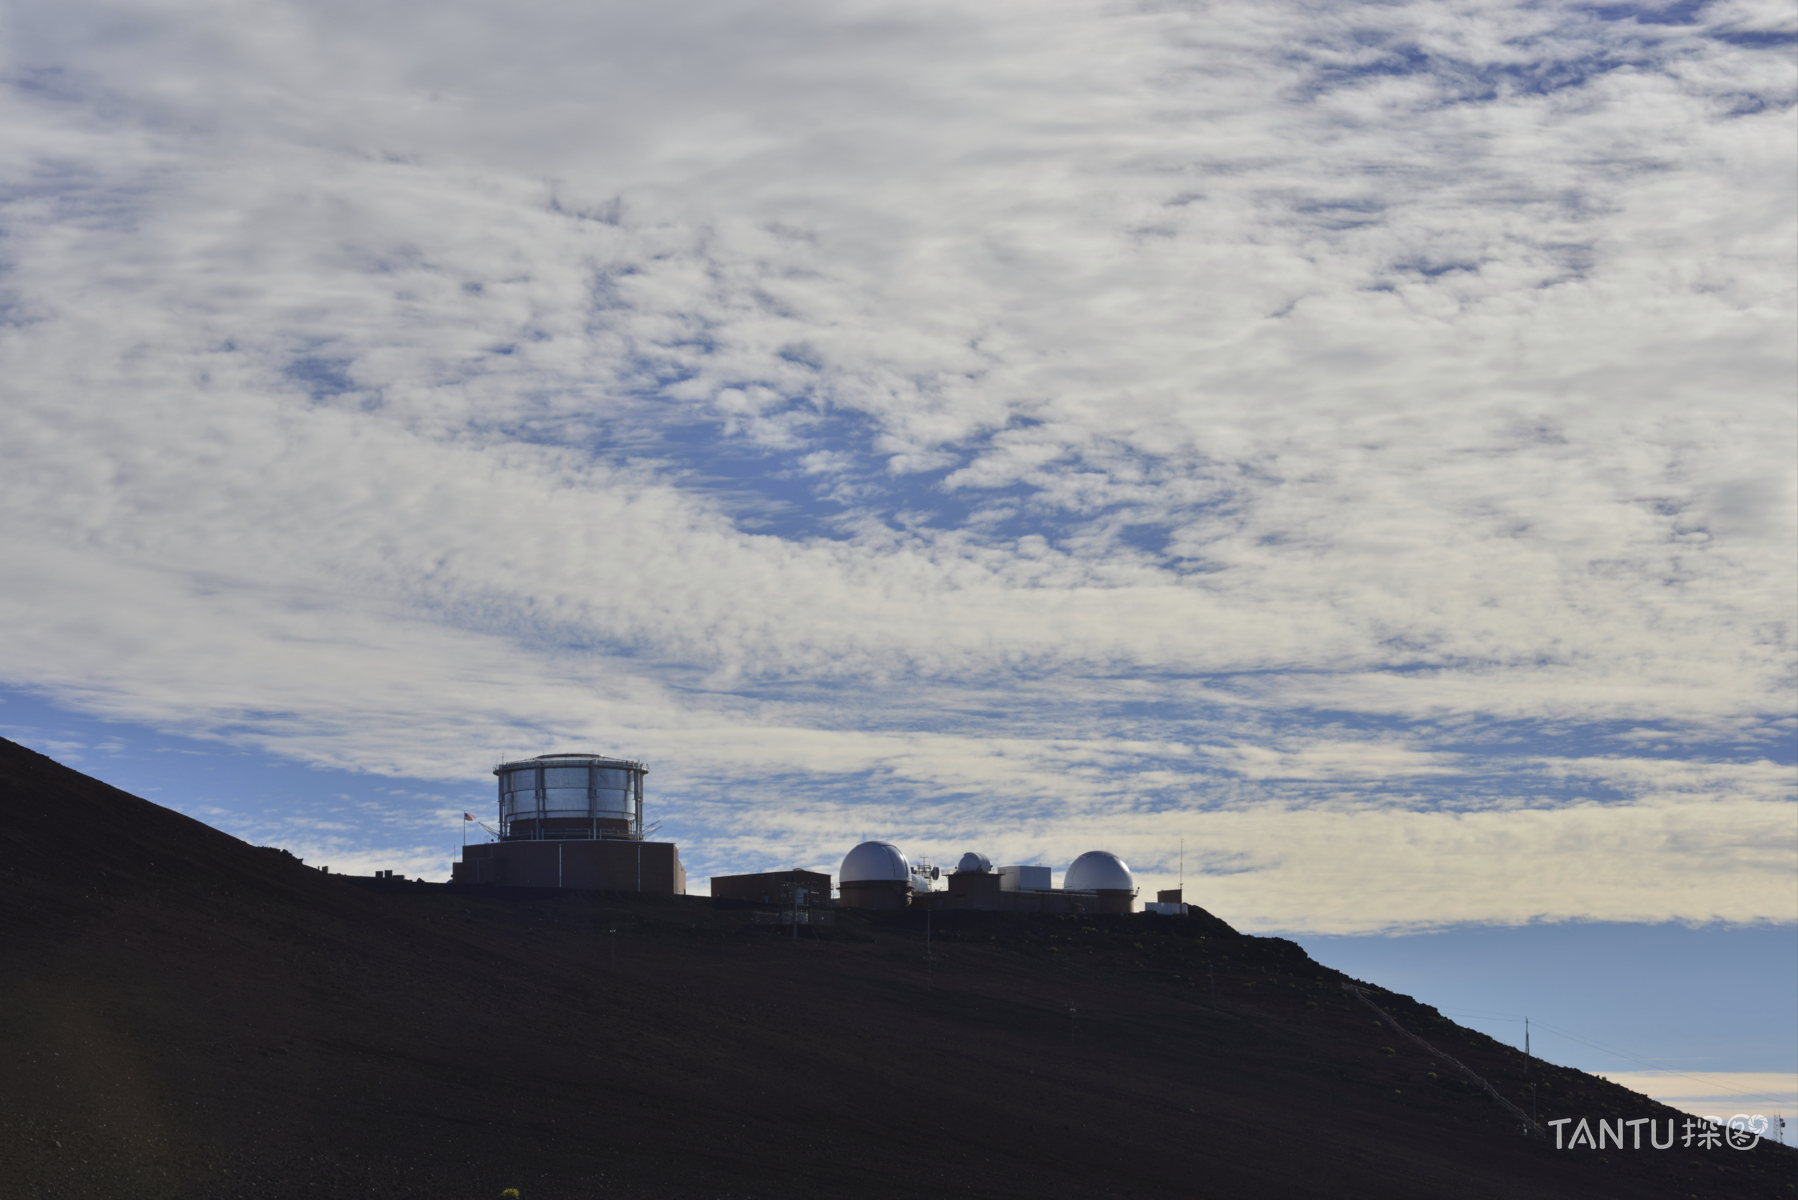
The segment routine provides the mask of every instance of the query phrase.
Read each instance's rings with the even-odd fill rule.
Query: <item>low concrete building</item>
[[[783,908],[828,906],[832,903],[830,875],[803,870],[785,871],[711,877],[711,895],[715,902],[756,904]]]
[[[1084,853],[1070,866],[1061,889],[1052,888],[1052,869],[1043,865],[1013,864],[994,868],[986,855],[971,851],[963,855],[944,892],[932,889],[894,844],[866,841],[854,847],[844,859],[840,879],[841,904],[846,907],[898,910],[910,907],[1052,913],[1128,913],[1134,910],[1136,891],[1130,869],[1113,853],[1098,851]]]
[[[675,844],[624,839],[569,839],[565,840],[524,840],[474,844],[464,847],[462,861],[453,864],[452,882],[512,886],[558,888],[685,895],[687,879]]]
[[[1156,902],[1144,904],[1144,912],[1162,915],[1188,915],[1189,906],[1182,902],[1182,888],[1158,890]]]
[[[986,855],[971,851],[963,855],[944,892],[913,893],[912,903],[940,910],[958,909],[1046,913],[1127,913],[1133,910],[1135,893],[1133,879],[1122,860],[1107,852],[1090,852],[1077,858],[1066,874],[1063,889],[1053,889],[1051,867],[1016,863],[994,869]]]
[[[990,897],[973,897],[952,891],[934,892],[914,898],[914,904],[940,911],[961,909],[966,910],[1066,914],[1115,911],[1115,907],[1104,902],[1094,893],[1071,893],[1061,889],[1043,891],[1022,891],[1002,892]]]
[[[1102,911],[1097,893],[1060,890],[1051,888],[1051,868],[1044,866],[1015,864],[992,868],[987,857],[974,851],[963,855],[956,870],[948,874],[946,891],[914,894],[913,903],[937,910],[972,910],[1049,913],[1073,913]]]
[[[1052,891],[1052,872],[1050,867],[1040,865],[1014,864],[1002,866],[997,869],[1001,889],[1007,891]]]

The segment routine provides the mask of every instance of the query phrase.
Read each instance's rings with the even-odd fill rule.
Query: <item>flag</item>
[[[471,822],[475,820],[471,814],[465,812],[464,817],[464,821]]]

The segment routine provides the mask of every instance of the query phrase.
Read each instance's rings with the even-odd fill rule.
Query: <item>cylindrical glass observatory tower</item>
[[[499,817],[501,841],[643,839],[643,781],[648,768],[639,762],[589,754],[551,754],[499,764],[494,770],[499,786]]]

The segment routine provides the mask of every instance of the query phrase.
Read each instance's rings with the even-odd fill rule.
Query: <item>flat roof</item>
[[[498,764],[492,771],[496,775],[504,771],[557,763],[577,763],[583,765],[602,765],[620,767],[647,773],[648,767],[642,762],[605,755],[578,752],[539,755],[528,759],[514,760]]]

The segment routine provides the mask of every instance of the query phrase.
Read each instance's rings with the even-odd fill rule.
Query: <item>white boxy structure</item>
[[[1036,890],[1050,890],[1052,886],[1051,877],[1051,867],[1035,865],[1021,865],[1014,864],[999,867],[1000,887],[1001,891]]]

